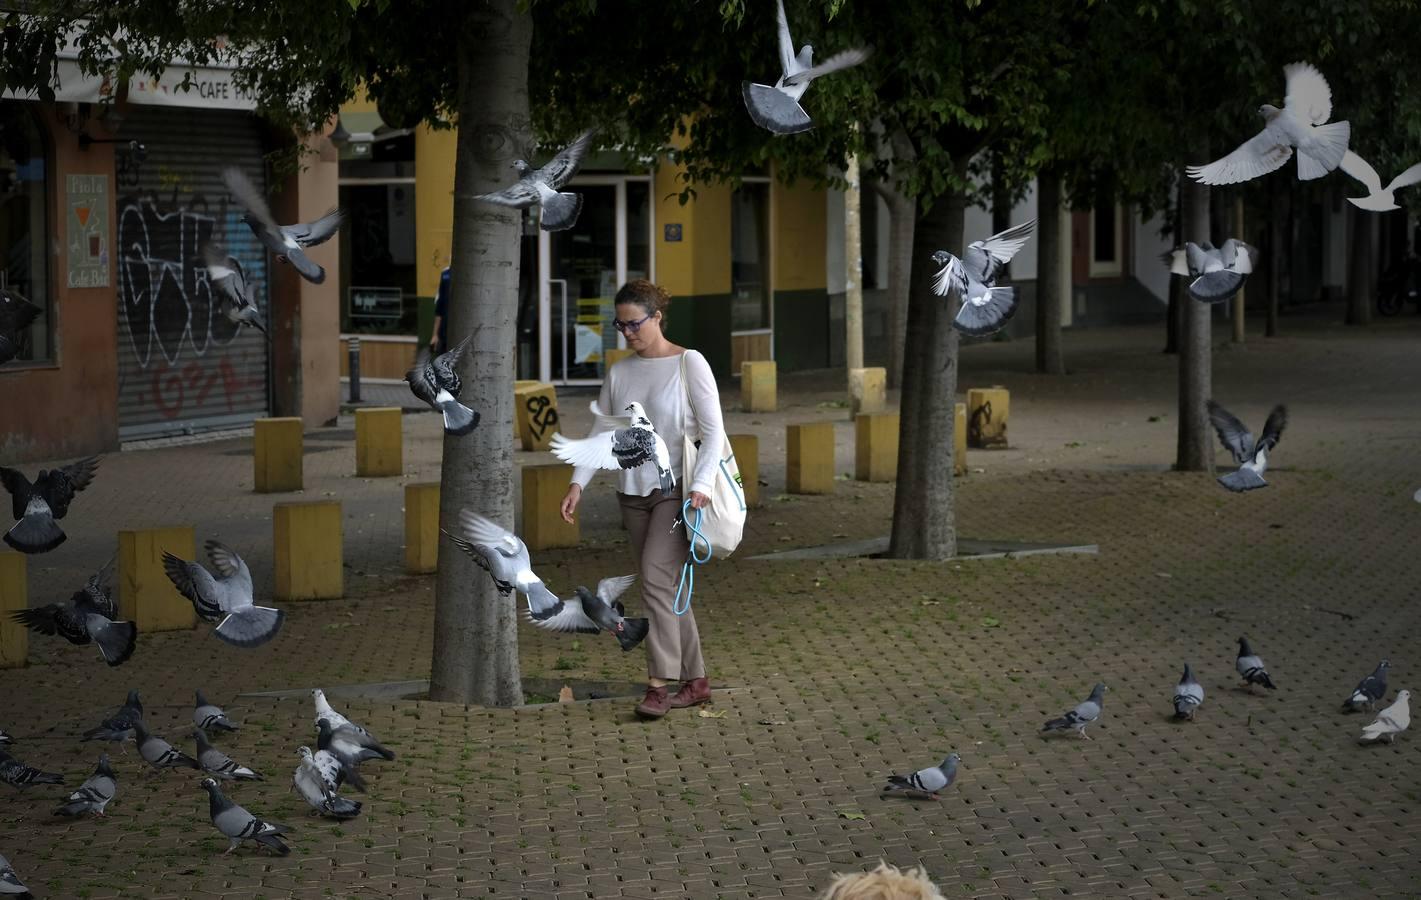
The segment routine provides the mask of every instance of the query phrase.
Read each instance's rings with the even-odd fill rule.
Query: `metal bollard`
[[[352,336],[348,340],[349,402],[356,403],[361,401],[360,380],[360,338]]]

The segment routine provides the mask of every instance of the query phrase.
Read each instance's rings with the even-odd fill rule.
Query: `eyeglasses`
[[[644,324],[653,316],[648,314],[640,319],[628,322],[624,322],[615,318],[613,324],[616,329],[624,334],[636,334]]]

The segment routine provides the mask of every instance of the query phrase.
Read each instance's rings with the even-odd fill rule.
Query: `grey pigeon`
[[[1193,720],[1197,709],[1203,702],[1205,694],[1204,687],[1198,682],[1193,673],[1190,666],[1186,662],[1181,679],[1176,688],[1173,698],[1176,720]]]
[[[39,307],[11,289],[0,288],[0,366],[12,360],[19,354],[22,341],[20,333],[24,331],[38,318],[42,311]]]
[[[205,732],[201,729],[197,729],[194,734],[196,739],[197,759],[202,770],[219,778],[234,780],[263,780],[263,776],[248,767],[237,763],[221,750],[211,744]]]
[[[102,754],[93,773],[77,790],[72,793],[64,804],[55,810],[55,815],[74,816],[89,813],[104,817],[107,804],[113,800],[117,789],[117,776],[110,766],[108,754]]]
[[[316,711],[316,715],[313,721],[317,728],[321,720],[328,719],[333,730],[343,727],[349,728],[363,735],[372,736],[367,729],[351,720],[333,708],[329,703],[322,689],[318,688],[312,690],[313,701]]]
[[[228,732],[238,730],[239,726],[231,722],[221,708],[207,701],[201,690],[196,690],[195,695],[195,707],[193,715],[193,722],[198,729],[209,731],[221,731]]]
[[[1353,693],[1343,704],[1343,711],[1360,711],[1364,706],[1369,710],[1373,710],[1375,703],[1384,697],[1387,691],[1387,671],[1389,667],[1389,660],[1383,659],[1379,663],[1374,671],[1363,679],[1357,686]]]
[[[278,836],[291,831],[288,826],[264,821],[233,802],[223,794],[213,778],[204,778],[199,785],[209,794],[209,813],[211,822],[221,833],[229,838],[229,847],[223,856],[235,850],[242,840],[251,840],[276,851],[283,856],[290,854],[290,849]]]
[[[165,572],[178,590],[193,603],[199,617],[208,622],[221,620],[213,632],[220,639],[235,646],[247,648],[259,646],[271,640],[281,627],[285,614],[282,610],[254,605],[251,574],[245,562],[233,550],[214,540],[208,540],[205,544],[216,578],[197,562],[186,561],[164,550],[163,557]]]
[[[88,581],[84,589],[76,592],[66,604],[50,604],[13,613],[11,618],[37,633],[60,636],[76,645],[95,643],[109,666],[119,665],[130,658],[135,649],[137,629],[131,621],[116,621],[117,608],[108,589],[107,580],[112,565],[111,561]]]
[[[444,531],[451,541],[489,573],[500,592],[506,597],[515,590],[527,595],[530,608],[545,608],[560,602],[546,587],[538,576],[532,571],[528,548],[522,540],[493,521],[470,510],[462,510],[458,516],[463,537]]]
[[[1332,113],[1331,91],[1324,77],[1311,64],[1295,63],[1285,67],[1286,97],[1282,110],[1266,103],[1257,110],[1266,122],[1263,130],[1223,158],[1202,166],[1188,166],[1185,171],[1191,178],[1206,185],[1224,185],[1244,182],[1279,169],[1293,156],[1293,148],[1297,149],[1299,180],[1319,179],[1339,166],[1348,147],[1351,126],[1345,121],[1326,124]]]
[[[0,751],[0,781],[21,790],[35,784],[63,784],[63,775],[45,772],[24,763],[4,751]]]
[[[134,737],[135,723],[142,718],[143,708],[138,690],[130,690],[125,703],[114,715],[106,719],[97,727],[86,732],[82,737],[83,741],[97,740],[121,742]]]
[[[632,401],[625,409],[629,416],[608,416],[603,414],[597,402],[593,401],[590,407],[596,419],[588,438],[570,439],[561,434],[554,434],[549,447],[556,457],[575,466],[610,470],[635,468],[650,462],[657,470],[663,494],[669,495],[675,487],[675,478],[666,444],[649,419],[640,403]]]
[[[237,325],[258,329],[269,341],[269,334],[264,324],[261,312],[256,302],[256,286],[248,281],[239,261],[214,245],[207,245],[204,257],[209,281],[226,303],[223,308],[225,317]]]
[[[1405,731],[1409,726],[1409,703],[1410,691],[1400,690],[1395,701],[1376,715],[1373,722],[1364,727],[1360,741],[1366,743],[1378,741],[1382,737],[1386,737],[1389,743],[1393,743],[1395,735]]]
[[[442,413],[446,434],[457,436],[468,434],[476,427],[481,415],[457,401],[463,384],[456,370],[456,365],[469,343],[471,337],[465,337],[461,342],[447,352],[432,358],[427,348],[421,349],[414,365],[404,377],[416,397]]]
[[[1282,432],[1287,424],[1287,411],[1284,405],[1276,405],[1267,418],[1261,437],[1255,441],[1253,434],[1231,413],[1211,399],[1206,402],[1207,412],[1222,444],[1230,451],[1240,468],[1234,472],[1217,478],[1218,482],[1233,492],[1244,492],[1268,486],[1262,476],[1268,465],[1268,455],[1279,442]]]
[[[1399,174],[1386,186],[1382,186],[1380,177],[1373,166],[1349,149],[1342,157],[1340,168],[1349,175],[1361,182],[1369,189],[1369,195],[1359,198],[1348,197],[1349,202],[1362,209],[1377,212],[1391,211],[1400,208],[1395,199],[1394,192],[1421,182],[1421,163],[1414,164]]]
[[[359,763],[373,759],[395,760],[395,754],[370,737],[346,726],[332,728],[330,721],[323,718],[318,725],[318,749],[329,752],[340,763],[345,774],[345,779],[355,790],[366,791],[366,785],[358,770]]]
[[[997,276],[1029,239],[1036,221],[1032,220],[970,245],[961,259],[946,251],[939,250],[933,254],[932,261],[943,267],[934,279],[933,290],[939,296],[957,295],[961,305],[953,321],[953,327],[969,336],[984,336],[1000,330],[1017,309],[1017,288],[996,286]]]
[[[293,786],[313,810],[321,815],[340,820],[349,819],[359,814],[362,807],[360,802],[337,796],[335,779],[328,779],[309,748],[304,746],[298,749],[301,760],[293,776]],[[337,773],[340,765],[332,755],[321,751]]]
[[[0,745],[6,745],[12,743],[13,741],[12,737],[6,733],[3,729],[0,729]]]
[[[752,122],[778,135],[787,135],[810,130],[815,124],[799,103],[812,81],[816,78],[860,64],[869,58],[872,48],[854,48],[839,52],[816,66],[813,62],[813,46],[806,44],[796,54],[782,0],[777,0],[777,42],[782,74],[773,86],[746,81],[742,83],[742,94]]]
[[[1250,245],[1240,240],[1229,238],[1218,249],[1208,242],[1201,244],[1187,243],[1183,249],[1172,252],[1170,270],[1173,274],[1193,277],[1188,286],[1189,294],[1201,302],[1220,303],[1233,298],[1243,286],[1257,261],[1258,251]]]
[[[646,637],[650,624],[646,618],[627,619],[623,616],[624,608],[617,598],[637,579],[635,575],[600,580],[595,594],[584,587],[577,587],[573,598],[566,601],[559,599],[550,604],[543,601],[540,606],[531,596],[524,617],[532,624],[545,630],[567,633],[595,633],[605,630],[615,635],[624,651],[634,648]]]
[[[2,855],[0,855],[0,895],[30,898],[32,895],[22,881],[18,877],[9,861]]]
[[[164,739],[149,732],[141,718],[132,723],[140,756],[157,772],[165,769],[183,767],[197,770],[201,768],[196,760],[176,749]]]
[[[65,542],[66,536],[56,521],[64,518],[76,493],[85,489],[91,483],[100,457],[88,457],[63,468],[41,470],[33,483],[17,470],[0,466],[0,482],[12,496],[12,512],[16,522],[4,536],[4,541],[18,551],[29,554],[45,553]]]
[[[583,204],[582,194],[559,191],[575,174],[589,151],[596,128],[586,131],[543,167],[535,170],[522,158],[511,164],[521,177],[516,183],[499,191],[477,195],[472,198],[511,208],[526,209],[536,205],[540,207],[540,228],[546,231],[557,231],[569,229],[575,224]]]
[[[244,211],[242,218],[263,245],[276,254],[279,261],[288,262],[308,281],[319,285],[325,278],[325,271],[305,254],[304,250],[323,243],[335,235],[344,219],[343,211],[336,208],[310,224],[299,223],[287,226],[278,225],[273,218],[264,196],[240,169],[229,167],[223,171],[223,181]]]
[[[1043,733],[1056,733],[1074,730],[1083,738],[1090,740],[1084,729],[1099,717],[1102,707],[1104,693],[1109,689],[1102,683],[1097,683],[1088,698],[1062,717],[1047,721],[1042,728]]]
[[[1245,637],[1238,638],[1239,650],[1236,662],[1236,669],[1246,685],[1260,685],[1270,690],[1276,689],[1269,675],[1261,658],[1254,653],[1249,643]]]
[[[890,775],[880,792],[880,796],[889,795],[922,796],[938,800],[938,794],[954,783],[961,757],[955,752],[949,755],[940,766],[924,768],[908,775]]]

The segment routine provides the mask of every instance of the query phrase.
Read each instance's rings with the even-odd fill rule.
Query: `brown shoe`
[[[660,718],[666,715],[671,707],[666,686],[654,687],[649,686],[644,699],[636,708],[636,713],[643,718]]]
[[[711,692],[707,677],[702,677],[683,682],[677,693],[670,698],[669,703],[670,708],[684,708],[708,702],[711,698]]]

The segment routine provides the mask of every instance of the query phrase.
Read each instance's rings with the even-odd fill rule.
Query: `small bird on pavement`
[[[1364,743],[1375,742],[1385,735],[1389,744],[1393,742],[1396,735],[1406,730],[1409,726],[1409,704],[1410,690],[1399,690],[1395,702],[1377,714],[1373,722],[1364,727],[1360,740]]]
[[[221,779],[240,780],[263,780],[263,776],[248,767],[237,763],[221,750],[211,744],[205,732],[198,728],[194,733],[197,751],[197,759],[202,770]]]
[[[1357,686],[1352,695],[1343,703],[1343,711],[1359,712],[1364,705],[1368,710],[1373,710],[1375,703],[1385,696],[1387,689],[1387,671],[1389,667],[1389,660],[1383,659],[1379,663],[1374,671],[1363,679]]]
[[[138,690],[130,690],[123,706],[112,716],[103,720],[99,726],[86,732],[82,737],[82,741],[99,740],[114,742],[123,742],[135,736],[135,723],[143,716],[143,708]]]
[[[336,792],[335,776],[328,780],[309,747],[303,746],[298,751],[301,758],[293,776],[293,787],[317,814],[340,820],[349,819],[358,815],[362,807],[360,802],[340,797]],[[332,756],[325,754],[335,773],[339,773],[339,762]]]
[[[211,822],[221,833],[229,838],[229,847],[223,855],[229,854],[236,849],[242,840],[252,840],[285,856],[290,853],[290,849],[278,836],[290,831],[290,827],[277,823],[269,823],[257,817],[226,797],[212,778],[204,778],[199,785],[209,794],[209,814]]]
[[[93,774],[75,791],[71,793],[66,802],[54,811],[55,815],[76,816],[86,813],[91,813],[97,816],[105,816],[105,807],[115,798],[117,787],[117,776],[110,766],[110,759],[106,753],[101,755]]]
[[[5,751],[0,751],[0,781],[21,790],[36,784],[63,784],[63,776],[56,773],[45,772],[22,762]]]
[[[1094,687],[1089,697],[1060,718],[1049,720],[1043,725],[1042,733],[1058,733],[1074,730],[1084,739],[1091,740],[1085,732],[1087,726],[1098,719],[1102,709],[1104,693],[1109,689],[1102,683],[1098,683]]]
[[[939,799],[939,794],[954,783],[960,761],[960,755],[953,751],[940,765],[921,769],[908,775],[890,775],[885,785],[880,789],[880,797],[897,795],[921,798]]]
[[[1246,686],[1260,685],[1270,690],[1277,689],[1265,668],[1263,660],[1255,654],[1246,638],[1240,636],[1238,640],[1239,650],[1236,662],[1236,668]]]
[[[321,720],[326,719],[330,722],[333,730],[343,727],[347,727],[363,735],[370,736],[370,732],[365,728],[334,709],[329,703],[322,688],[312,689],[312,695],[316,713],[313,723],[318,729]]]
[[[229,732],[238,730],[239,726],[231,722],[223,710],[207,700],[201,690],[196,690],[195,695],[195,707],[193,715],[193,721],[195,726],[200,729],[212,732]]]
[[[176,749],[164,739],[149,732],[141,718],[134,721],[133,726],[139,752],[142,757],[153,769],[154,774],[170,768],[190,768],[196,770],[201,768],[196,760]]]
[[[359,772],[359,763],[372,759],[395,760],[395,753],[384,747],[368,735],[359,732],[347,726],[332,728],[329,720],[322,719],[318,726],[318,750],[327,751],[339,761],[345,773],[345,780],[353,789],[364,792],[367,786]]]
[[[1193,720],[1197,709],[1203,702],[1205,693],[1204,688],[1196,679],[1190,666],[1186,663],[1180,680],[1175,690],[1173,701],[1176,720]]]

